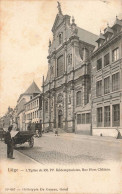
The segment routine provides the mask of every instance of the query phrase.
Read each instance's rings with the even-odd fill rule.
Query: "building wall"
[[[23,111],[19,114],[18,119],[18,127],[21,131],[25,131],[25,111]]]
[[[113,36],[113,40],[111,37],[111,42],[106,43],[105,48],[102,49],[102,48],[95,52],[92,59],[92,119],[93,135],[97,135],[110,136],[116,137],[118,133],[116,129],[118,128],[122,133],[122,39],[120,35],[119,38],[116,38],[117,34],[116,36]],[[113,106],[118,104],[120,107],[120,123],[117,127],[117,124],[113,124]],[[112,76],[117,73],[119,73],[119,78],[118,89],[115,91],[112,90]],[[106,118],[105,109],[106,105],[110,107],[110,125],[106,126]],[[101,96],[97,96],[96,93],[97,92],[96,85],[97,81],[99,81],[102,80],[102,88],[101,92],[102,92]],[[117,48],[119,48],[119,58],[115,61],[113,63],[112,56],[113,50]],[[98,126],[98,117],[97,108],[98,108],[101,107],[102,109],[102,121],[101,126]],[[109,85],[109,92],[105,94],[105,86],[104,79],[107,78],[108,76],[110,80]],[[108,65],[104,67],[104,57],[108,52],[110,57],[109,59],[109,63]],[[97,60],[99,59],[102,58],[102,67],[101,69],[97,71]]]
[[[35,97],[28,102],[26,103],[25,108],[25,113],[26,121],[25,119],[26,131],[28,127],[28,125],[30,122],[33,123],[41,123],[42,121],[42,116],[41,112],[42,106],[42,100],[41,95],[39,95]]]
[[[33,96],[31,95],[27,95],[26,94],[22,95],[22,97],[18,100],[17,105],[17,124],[19,129],[21,130],[25,130],[26,126],[25,125],[25,103],[29,101],[30,100],[30,96]]]

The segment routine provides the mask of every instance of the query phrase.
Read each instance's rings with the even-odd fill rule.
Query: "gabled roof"
[[[36,94],[34,93],[38,94],[41,93],[41,92],[36,83],[33,81],[31,85],[29,87],[24,93],[20,94],[19,99],[18,97],[17,103],[21,98],[22,96],[27,95]]]
[[[83,41],[89,44],[94,45],[96,46],[96,42],[95,42],[98,38],[98,36],[90,32],[79,27],[77,27],[78,31],[78,35],[81,41]]]
[[[52,28],[52,33],[55,29],[56,31],[56,29],[63,21],[64,16],[61,14],[57,14]]]
[[[39,88],[35,82],[33,81],[31,85],[29,87],[24,93],[24,94],[28,94],[41,93],[41,92]]]

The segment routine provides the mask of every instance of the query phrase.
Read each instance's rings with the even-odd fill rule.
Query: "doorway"
[[[62,110],[59,110],[58,115],[58,128],[62,128],[63,126],[63,117]]]

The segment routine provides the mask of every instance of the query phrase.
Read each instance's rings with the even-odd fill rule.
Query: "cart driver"
[[[6,133],[5,138],[5,142],[7,145],[7,158],[14,159],[15,159],[13,156],[13,141],[11,137],[11,131],[13,127],[12,125],[8,127],[8,131]]]

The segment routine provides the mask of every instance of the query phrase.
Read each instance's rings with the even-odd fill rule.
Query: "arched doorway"
[[[63,126],[63,117],[62,110],[59,110],[58,113],[58,128],[62,128]]]

